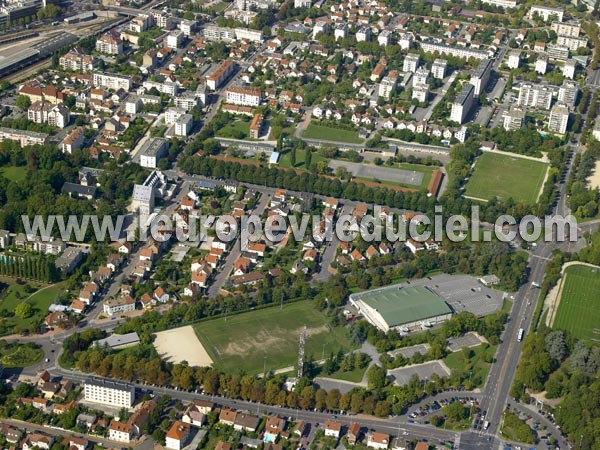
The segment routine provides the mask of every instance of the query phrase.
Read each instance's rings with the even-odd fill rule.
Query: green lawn
[[[511,197],[516,201],[534,204],[542,188],[548,164],[537,161],[486,152],[477,159],[474,171],[466,186],[465,194],[470,197],[486,200],[490,200],[496,197],[503,199]]]
[[[296,365],[299,345],[299,336],[303,327],[307,325],[307,337],[305,351],[306,359],[311,357],[315,360],[321,359],[322,354],[328,355],[341,350],[346,352],[352,349],[346,328],[330,328],[325,317],[307,300],[285,305],[282,310],[277,306],[236,315],[202,322],[194,326],[197,336],[214,362],[214,367],[229,373],[243,371],[253,374],[262,373],[265,364],[268,371]]]
[[[480,345],[480,346],[451,353],[443,360],[450,370],[454,372],[461,372],[467,376],[471,371],[471,380],[474,386],[483,386],[486,380],[491,364],[486,362],[484,357],[493,358],[496,348],[495,346],[490,346]],[[464,356],[466,352],[472,355],[468,358]]]
[[[315,124],[311,122],[303,132],[301,137],[312,139],[317,139],[350,143],[362,144],[364,140],[358,137],[358,132],[353,130],[348,130],[319,125]]]
[[[596,342],[600,337],[600,282],[600,270],[595,268],[581,265],[569,266],[565,271],[561,297],[552,328],[562,329],[570,332],[577,338]]]
[[[221,137],[239,139],[248,139],[250,135],[250,122],[240,120],[236,120],[231,122],[224,127],[216,131],[215,135]]]
[[[15,326],[22,327],[26,327],[43,319],[48,313],[48,308],[55,300],[60,293],[64,290],[63,283],[46,286],[30,281],[24,282],[24,284],[16,284],[15,279],[2,277],[0,281],[9,285],[0,299],[0,312],[14,312],[17,305],[25,301],[32,305],[33,309],[33,316],[26,318],[14,317],[3,317],[1,323],[0,330],[0,334],[10,334]],[[36,289],[33,293],[27,291],[27,286]]]
[[[10,166],[0,168],[0,174],[10,180],[15,181],[22,181],[26,179],[27,175],[27,167],[23,166],[18,167]]]

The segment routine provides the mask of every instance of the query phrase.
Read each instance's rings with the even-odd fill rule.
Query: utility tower
[[[304,362],[305,352],[306,336],[307,328],[305,324],[300,334],[299,341],[298,367],[297,376],[298,379],[302,378],[303,374]]]

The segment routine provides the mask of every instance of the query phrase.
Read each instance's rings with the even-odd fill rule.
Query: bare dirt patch
[[[600,161],[596,161],[594,170],[592,174],[587,180],[590,188],[593,189],[600,188]]]
[[[179,363],[186,360],[190,366],[199,366],[203,367],[212,365],[212,360],[197,337],[192,325],[178,328],[161,332],[155,333],[154,345],[159,355],[168,362]]]

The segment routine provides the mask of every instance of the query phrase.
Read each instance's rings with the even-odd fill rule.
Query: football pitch
[[[340,327],[331,327],[323,313],[317,310],[310,301],[301,301],[280,307],[276,306],[198,323],[194,327],[197,336],[213,361],[213,367],[232,373],[243,372],[253,374],[262,373],[265,367],[267,371],[297,366],[300,333],[306,324],[305,360],[309,359],[318,360],[340,350],[347,352],[353,348],[349,340],[347,329]]]
[[[516,201],[532,204],[536,202],[543,185],[548,164],[543,162],[487,152],[479,156],[476,162],[474,171],[466,186],[466,196],[477,199],[490,200],[496,197],[503,199],[511,197]]]
[[[600,269],[579,265],[567,267],[564,274],[561,298],[553,324],[553,328],[566,330],[578,338],[590,341],[600,341],[600,295]]]

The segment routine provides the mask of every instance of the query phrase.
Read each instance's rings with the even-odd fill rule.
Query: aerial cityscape
[[[571,0],[0,0],[0,446],[16,450],[223,450],[246,449],[273,450],[463,450],[600,449],[600,0]]]

